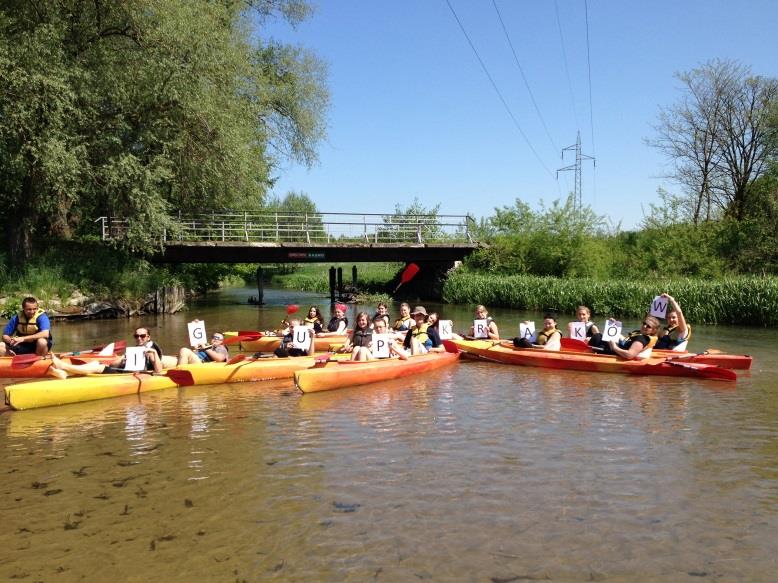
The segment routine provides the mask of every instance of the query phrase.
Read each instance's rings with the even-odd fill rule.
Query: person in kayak
[[[487,333],[488,339],[496,341],[500,339],[499,334],[498,327],[495,321],[489,316],[486,308],[482,304],[475,307],[475,320],[487,320]],[[472,327],[471,325],[469,337],[474,338],[475,336],[475,321]]]
[[[683,350],[691,335],[691,326],[687,324],[686,320],[679,304],[673,297],[666,293],[662,293],[660,297],[666,298],[670,303],[670,308],[666,314],[666,325],[660,332],[655,347],[659,349],[676,349]]]
[[[589,340],[594,334],[598,334],[600,332],[597,326],[591,320],[591,312],[590,308],[584,305],[579,305],[576,310],[576,315],[577,321],[585,323],[585,330],[586,340]]]
[[[406,350],[410,350],[412,355],[423,354],[430,352],[445,352],[445,348],[442,344],[436,329],[430,326],[427,320],[428,316],[426,310],[423,306],[416,306],[411,313],[415,323],[413,327],[407,331],[403,346]]]
[[[411,315],[409,303],[404,302],[400,304],[400,317],[393,323],[392,329],[396,332],[407,332],[414,325],[414,321]]]
[[[369,315],[365,312],[359,312],[356,317],[356,322],[353,329],[345,343],[342,350],[347,353],[351,352],[351,360],[365,361],[370,359],[370,347],[372,340],[373,331],[370,326]]]
[[[224,343],[224,337],[222,333],[217,332],[211,336],[211,346],[203,346],[197,347],[197,350],[193,350],[187,347],[182,347],[179,352],[178,360],[178,364],[194,364],[212,362],[225,362],[229,357],[229,352]]]
[[[318,306],[312,305],[309,309],[308,315],[304,321],[304,325],[305,325],[313,330],[315,334],[323,333],[324,320],[322,315]]]
[[[380,314],[376,314],[373,321],[373,335],[386,335],[387,339],[390,357],[394,355],[398,356],[401,360],[406,360],[408,356],[407,352],[402,348],[398,344],[393,338],[388,329],[387,322]],[[376,341],[374,338],[371,344],[370,360],[380,358],[373,355],[372,350]]]
[[[118,357],[108,364],[104,364],[98,361],[90,361],[83,364],[73,364],[62,360],[52,353],[52,363],[48,370],[48,374],[57,378],[64,379],[71,375],[104,374],[116,374],[130,372],[125,369],[127,355]],[[145,347],[145,372],[160,373],[165,368],[175,366],[175,358],[163,356],[162,351],[158,344],[151,339],[148,329],[144,327],[135,329],[134,336],[136,347]]]
[[[314,354],[314,334],[312,330],[304,326],[298,318],[290,319],[290,323],[288,331],[282,338],[280,346],[273,353],[278,357],[284,358],[286,357],[309,356]],[[292,346],[295,335],[295,330],[299,328],[303,328],[310,338],[310,343],[307,349],[300,348]]]
[[[338,303],[334,305],[333,316],[329,322],[325,331],[320,334],[322,336],[342,335],[346,333],[348,326],[348,320],[346,316],[347,306],[341,303]]]
[[[53,343],[50,321],[44,310],[40,309],[37,300],[30,296],[23,299],[20,312],[14,315],[4,328],[0,345],[0,356],[12,356],[24,354],[36,354],[44,357],[50,350]]]
[[[527,338],[521,338],[517,337],[513,338],[513,345],[520,348],[541,348],[548,350],[559,351],[561,347],[562,332],[557,329],[556,317],[552,314],[548,313],[544,315],[544,326],[542,330],[536,334],[536,339],[535,343],[530,342]]]
[[[375,322],[376,318],[380,318],[384,319],[388,328],[390,321],[390,317],[388,311],[388,307],[386,303],[380,302],[377,306],[377,310],[375,315],[373,317],[373,322]]]
[[[630,332],[628,336],[618,341],[602,341],[602,334],[594,334],[590,340],[589,345],[605,354],[612,354],[627,360],[635,360],[650,357],[649,349],[653,348],[657,341],[657,335],[660,325],[658,319],[652,316],[646,316],[643,320],[640,329]]]

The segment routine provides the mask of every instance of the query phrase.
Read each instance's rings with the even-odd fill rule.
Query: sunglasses
[[[223,340],[225,339],[221,336],[212,336],[212,340]]]
[[[134,338],[138,339],[147,337],[149,335],[145,334],[133,334]]]
[[[651,324],[646,322],[642,322],[642,326],[649,327],[649,328],[653,328],[655,327]]]

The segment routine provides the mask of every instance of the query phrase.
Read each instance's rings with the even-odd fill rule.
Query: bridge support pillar
[[[343,271],[342,267],[337,267],[337,277],[338,299],[342,301],[343,295]]]
[[[329,269],[329,283],[330,299],[330,303],[334,303],[335,301],[336,274],[335,266],[331,266]]]
[[[264,305],[263,294],[264,296],[263,287],[263,271],[261,266],[258,266],[256,272],[256,279],[258,295],[257,296],[257,305]]]

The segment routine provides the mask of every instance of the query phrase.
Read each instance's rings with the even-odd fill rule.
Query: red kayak
[[[20,355],[27,357],[35,357],[22,359],[15,357],[6,356],[0,357],[0,378],[40,378],[45,377],[51,362],[50,358],[41,358],[34,355]],[[60,356],[64,360],[69,361],[75,364],[79,364],[87,361],[96,360],[105,364],[109,363],[116,358],[116,354],[104,356],[100,356],[94,353],[81,353],[83,354],[68,356]]]
[[[518,348],[499,343],[494,345],[491,341],[478,341],[458,340],[454,342],[464,353],[489,361],[518,365],[557,369],[644,375],[654,375],[687,377],[716,380],[734,381],[738,378],[734,371],[712,365],[682,361],[652,358],[644,360],[624,360],[615,356],[605,355]]]
[[[686,362],[714,365],[722,368],[742,370],[750,370],[753,358],[749,355],[728,354],[712,348],[699,353],[692,353],[685,351],[678,351],[653,349],[651,357]],[[590,346],[583,341],[571,338],[561,338],[562,352],[580,352],[592,354],[596,353]]]

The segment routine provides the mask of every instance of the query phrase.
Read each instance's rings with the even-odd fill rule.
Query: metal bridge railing
[[[190,215],[178,215],[162,235],[163,243],[222,241],[238,242],[345,243],[473,243],[475,221],[468,215],[422,215],[400,216],[376,214],[327,213],[281,213],[213,212]],[[129,220],[113,217],[100,217],[95,222],[100,222],[102,240],[122,239],[129,228]]]

